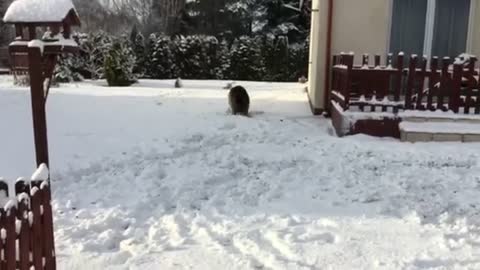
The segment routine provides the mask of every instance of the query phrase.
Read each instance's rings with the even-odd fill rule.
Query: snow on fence
[[[49,182],[48,170],[45,165],[41,165],[37,171],[33,174],[30,181],[22,179],[17,180],[14,188],[16,196],[13,198],[9,197],[9,189],[8,185],[4,180],[0,180],[0,201],[6,202],[4,207],[0,209],[0,270],[29,270],[32,266],[36,269],[51,270],[56,269],[53,229],[52,210],[50,202],[51,196]]]
[[[425,55],[421,58],[415,55],[410,56],[407,67],[404,54],[400,53],[394,61],[393,55],[389,53],[385,65],[381,65],[381,58],[378,54],[374,58],[374,66],[369,65],[369,54],[363,55],[362,66],[354,66],[354,54],[343,54],[334,56],[334,64],[332,74],[331,98],[345,110],[354,106],[363,111],[375,111],[379,110],[383,112],[405,110],[434,111],[438,110],[469,114],[480,114],[480,93],[479,70],[476,66],[477,58],[467,55],[462,55],[453,62],[447,56],[440,61],[438,57],[432,57],[429,62]]]

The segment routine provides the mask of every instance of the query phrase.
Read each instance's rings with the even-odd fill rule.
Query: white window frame
[[[433,44],[436,7],[436,0],[428,0],[427,9],[425,30],[424,49],[423,51],[424,55],[431,56]],[[470,10],[469,17],[466,50],[467,53],[472,53],[473,48],[474,32],[476,16],[477,16],[476,11],[479,0],[471,0]],[[393,18],[393,4],[394,0],[389,0],[389,4],[388,7],[390,16],[389,21],[387,44],[387,51],[391,50],[390,49],[391,36],[393,24],[392,22]]]

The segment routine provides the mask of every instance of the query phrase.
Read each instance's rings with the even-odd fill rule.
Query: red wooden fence
[[[453,62],[448,58],[444,58],[440,62],[438,57],[432,57],[429,62],[426,57],[420,58],[413,54],[409,59],[408,68],[404,66],[405,60],[403,54],[399,54],[394,60],[391,54],[387,57],[386,63],[382,66],[380,55],[375,55],[374,64],[370,66],[369,55],[363,55],[362,66],[354,65],[354,54],[342,54],[334,57],[334,65],[332,73],[332,81],[331,98],[346,110],[355,107],[362,111],[390,111],[397,112],[401,110],[428,110],[433,111],[438,110],[469,114],[480,114],[480,93],[479,72],[476,68],[477,59],[472,56],[462,55]]]
[[[0,257],[0,270],[30,270],[32,266],[36,269],[48,270],[52,270],[56,269],[54,245],[53,226],[50,189],[48,179],[43,180],[27,181],[21,179],[16,182],[15,187],[16,198],[9,199],[7,204],[0,209],[0,253],[5,255]],[[7,199],[9,194],[7,182],[0,180],[0,192],[3,192],[3,199]]]

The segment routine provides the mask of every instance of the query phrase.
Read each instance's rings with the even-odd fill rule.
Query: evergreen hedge
[[[300,76],[307,76],[309,47],[308,40],[303,43],[290,44],[286,36],[275,36],[270,34],[263,36],[245,36],[237,37],[232,41],[220,40],[213,36],[198,35],[184,36],[169,36],[152,34],[148,38],[144,38],[141,33],[135,31],[128,37],[117,38],[102,32],[78,35],[77,39],[81,49],[80,58],[61,59],[60,64],[56,71],[55,78],[59,81],[69,81],[86,79],[112,78],[112,66],[116,65],[117,78],[120,65],[123,73],[120,77],[125,78],[125,81],[131,81],[135,78],[168,79],[178,78],[189,79],[216,79],[270,81],[297,81]]]

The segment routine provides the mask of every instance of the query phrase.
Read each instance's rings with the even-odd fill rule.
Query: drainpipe
[[[333,12],[333,0],[328,0],[327,35],[326,45],[326,49],[325,56],[326,54],[325,68],[324,99],[325,104],[324,105],[325,110],[328,112],[330,111],[330,104],[329,99],[330,89],[331,66],[332,62],[332,44]]]

